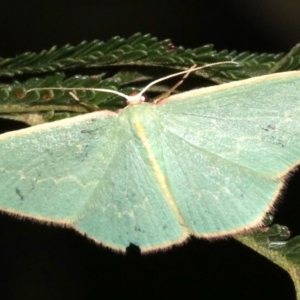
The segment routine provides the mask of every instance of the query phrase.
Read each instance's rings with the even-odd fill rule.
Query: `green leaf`
[[[297,299],[300,299],[300,236],[297,236],[289,240],[287,240],[289,236],[289,232],[287,227],[276,224],[267,229],[258,230],[252,234],[236,236],[234,238],[264,256],[282,268],[287,271],[294,283],[297,297]]]
[[[229,53],[225,50],[218,52],[214,50],[212,45],[207,45],[194,49],[185,49],[181,47],[170,47],[170,40],[159,41],[149,35],[136,34],[126,40],[118,37],[113,38],[106,42],[94,41],[89,43],[83,42],[76,46],[67,45],[59,49],[53,47],[38,54],[32,53],[25,53],[14,58],[2,59],[0,66],[0,76],[10,76],[17,80],[19,74],[40,74],[40,78],[32,77],[26,80],[10,82],[7,78],[0,88],[0,117],[26,121],[30,125],[37,124],[36,120],[43,122],[56,120],[60,117],[86,113],[92,110],[101,109],[109,109],[116,110],[123,107],[123,100],[117,96],[104,93],[78,92],[80,102],[76,102],[68,92],[47,91],[25,94],[28,89],[40,87],[89,87],[106,88],[129,93],[140,89],[152,80],[159,77],[165,76],[177,70],[183,70],[194,64],[201,65],[208,63],[219,61],[233,60],[239,62],[239,68],[225,65],[203,70],[190,75],[186,89],[190,89],[214,83],[222,83],[270,73],[277,71],[299,69],[299,45],[293,48],[287,55],[275,54],[238,53],[234,52]],[[163,93],[171,87],[167,81],[154,87],[149,91]],[[33,123],[27,115],[39,115]],[[53,115],[53,118],[48,118],[47,112]],[[63,71],[67,73],[59,73],[55,71]],[[74,75],[75,71],[82,75]],[[87,74],[92,72],[92,76]],[[182,91],[182,87],[178,91]]]

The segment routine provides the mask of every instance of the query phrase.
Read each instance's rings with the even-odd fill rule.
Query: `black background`
[[[147,255],[140,255],[138,249],[131,248],[126,255],[116,253],[95,244],[71,230],[37,224],[30,221],[22,221],[0,214],[0,299],[96,299],[109,298],[113,299],[180,298],[219,299],[295,299],[292,282],[284,271],[246,247],[231,239],[213,242],[191,239],[186,245],[175,247],[168,251]],[[136,32],[150,33],[160,39],[171,38],[174,44],[192,48],[210,43],[214,44],[217,50],[225,49],[243,51],[269,52],[273,53],[286,52],[300,40],[300,2],[295,0],[273,1],[262,0],[248,1],[233,0],[161,1],[122,0],[96,1],[87,0],[41,1],[34,0],[18,1],[0,0],[0,57],[10,57],[26,51],[40,51],[55,45],[61,46],[67,43],[76,44],[82,41],[96,39],[107,40],[116,34],[126,38]],[[289,226],[293,235],[300,234],[299,221],[299,177],[295,176],[288,187],[284,201],[277,206],[276,221]]]

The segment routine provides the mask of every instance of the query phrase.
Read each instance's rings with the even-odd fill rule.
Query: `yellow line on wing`
[[[146,136],[144,129],[141,123],[138,118],[138,116],[135,116],[135,126],[138,134],[147,152],[156,177],[158,183],[169,206],[172,208],[178,219],[180,224],[185,227],[187,227],[186,223],[179,210],[176,204],[167,184],[166,179],[159,165],[151,148],[150,142]]]

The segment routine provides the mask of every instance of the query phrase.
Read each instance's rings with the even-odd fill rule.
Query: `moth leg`
[[[186,75],[185,73],[181,80],[177,82],[174,86],[169,89],[169,90],[162,94],[157,98],[153,101],[156,105],[159,101],[159,104],[163,104],[163,100],[168,98],[176,89],[177,88],[178,88],[189,75],[196,67],[197,65],[195,64],[188,70],[187,71]]]
[[[98,110],[97,107],[94,106],[84,102],[80,101],[80,100],[75,93],[71,92],[68,92],[73,99],[81,105],[86,108],[90,111],[94,111]]]

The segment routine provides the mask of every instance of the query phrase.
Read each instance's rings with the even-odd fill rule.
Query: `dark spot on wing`
[[[142,232],[144,233],[145,231],[138,226],[135,226],[134,229],[135,231]]]
[[[81,130],[80,133],[85,134],[92,134],[94,132],[98,131],[98,129],[92,129],[88,130]]]
[[[269,125],[271,124],[261,127],[262,130],[271,134],[270,137],[271,141],[276,144],[282,147],[283,149],[285,146],[283,141],[278,135],[278,133],[274,132],[276,130],[276,126],[274,125]]]
[[[262,127],[262,130],[267,131],[271,131],[276,129],[275,126],[271,125],[266,125],[268,126]]]
[[[86,157],[87,158],[90,151],[90,146],[88,145],[84,145],[84,148],[82,152],[81,158],[81,162],[85,161]]]
[[[277,142],[277,144],[281,146],[283,149],[285,146],[282,140],[279,139]]]
[[[273,142],[278,145],[282,147],[283,149],[285,146],[283,140],[276,136],[272,135],[271,138],[272,142]]]
[[[16,193],[19,197],[22,202],[24,199],[24,197],[20,190],[17,188],[15,190]]]

